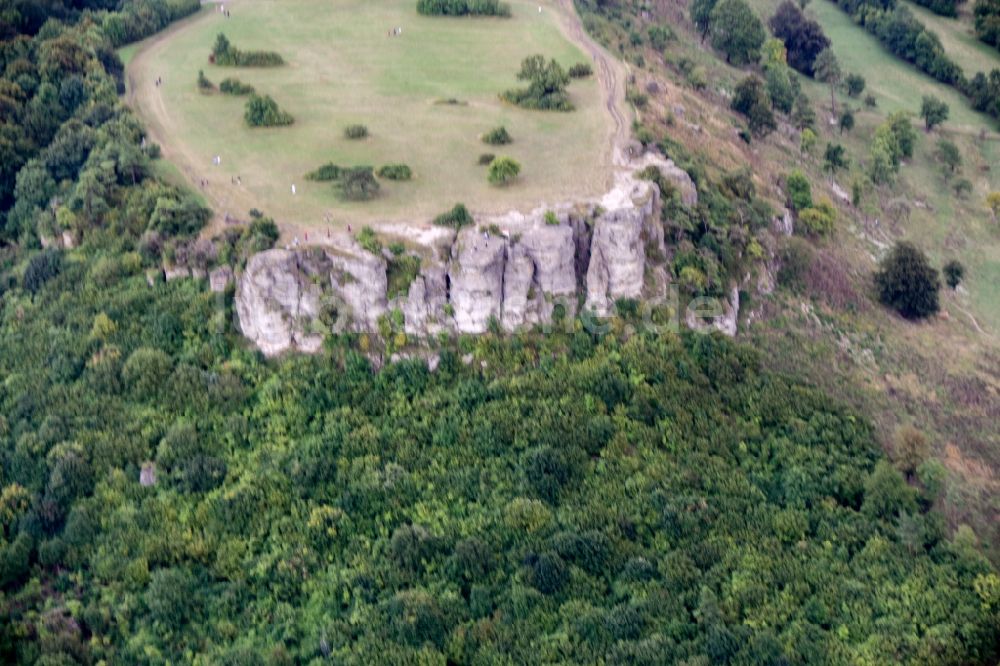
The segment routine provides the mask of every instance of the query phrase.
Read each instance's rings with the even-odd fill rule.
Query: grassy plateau
[[[231,17],[209,8],[128,53],[131,100],[168,158],[210,201],[218,214],[244,218],[251,207],[261,208],[287,230],[365,222],[424,221],[461,200],[479,212],[498,212],[599,193],[609,184],[612,127],[595,77],[573,81],[568,89],[576,110],[569,113],[526,111],[501,102],[497,93],[522,84],[515,79],[522,59],[537,52],[557,59],[564,67],[591,59],[564,35],[556,5],[513,0],[513,18],[424,18],[416,13],[414,0],[333,0],[240,0],[224,3]],[[340,202],[331,183],[308,182],[303,175],[329,161],[344,166],[402,163],[413,168],[412,182],[383,181],[380,197],[367,203]],[[251,129],[242,120],[246,98],[200,92],[196,84],[199,69],[217,86],[225,77],[236,77],[272,98],[296,120],[291,127]],[[267,69],[210,66],[207,58],[220,31],[240,50],[276,50],[286,65]],[[489,185],[478,155],[486,152],[509,155],[523,165],[519,181],[503,189]],[[503,124],[513,137],[513,144],[495,148],[482,142],[480,135]],[[370,134],[363,140],[346,139],[343,128],[352,124],[366,124]],[[387,34],[402,27],[400,36]]]

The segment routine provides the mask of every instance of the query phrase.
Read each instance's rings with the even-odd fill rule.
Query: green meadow
[[[603,191],[609,183],[611,122],[603,107],[599,85],[595,77],[573,81],[568,89],[576,110],[569,113],[527,111],[502,103],[497,93],[520,84],[515,77],[523,58],[539,52],[567,66],[590,59],[564,36],[554,4],[514,1],[512,19],[419,17],[413,0],[388,0],[376,3],[359,0],[246,0],[225,4],[231,17],[209,9],[144,44],[130,57],[129,76],[134,103],[169,160],[196,186],[202,187],[219,215],[245,216],[248,209],[259,207],[287,228],[356,222],[423,221],[461,200],[477,211],[497,213],[514,208],[524,209]],[[380,197],[367,203],[343,203],[337,197],[332,184],[305,181],[304,174],[329,161],[344,166],[405,163],[414,170],[411,182],[383,182]],[[200,69],[217,86],[225,77],[236,77],[275,99],[296,120],[291,127],[251,129],[243,121],[244,98],[199,92],[196,81]],[[272,50],[281,54],[287,64],[272,69],[220,67],[209,64],[208,57],[220,31],[243,50]],[[505,188],[488,185],[485,168],[476,164],[481,153],[509,154],[523,166],[519,181]],[[505,125],[515,141],[507,146],[487,146],[480,135],[499,125]],[[366,124],[370,135],[361,141],[344,138],[344,128],[351,124]],[[403,29],[398,37],[387,34],[395,28]]]

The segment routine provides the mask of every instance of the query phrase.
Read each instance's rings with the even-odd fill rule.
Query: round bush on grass
[[[339,179],[344,169],[336,164],[329,163],[321,166],[315,170],[306,174],[306,179],[313,181],[334,181]]]
[[[907,319],[917,319],[926,317],[937,312],[939,308],[938,293],[940,286],[939,272],[931,266],[925,254],[911,243],[900,240],[882,261],[875,275],[875,283],[880,301],[885,305],[894,309]]]
[[[493,160],[489,166],[488,181],[492,184],[501,186],[505,186],[515,180],[520,172],[521,168],[520,163],[509,157],[502,156]]]
[[[412,172],[409,166],[404,164],[390,164],[380,167],[377,173],[378,177],[389,180],[400,181],[410,180],[412,176]]]
[[[512,142],[512,138],[504,126],[500,126],[495,128],[483,136],[483,141],[488,144],[493,145],[505,145]]]
[[[378,196],[380,187],[374,176],[372,167],[366,166],[360,166],[342,170],[340,178],[337,182],[337,188],[341,199],[347,201],[368,201]]]
[[[365,125],[357,124],[346,126],[344,133],[346,138],[351,139],[362,139],[368,136],[368,129]]]
[[[474,220],[465,205],[461,203],[457,203],[452,209],[439,215],[433,220],[433,224],[440,226],[445,226],[457,229],[473,224]]]
[[[479,166],[486,166],[493,162],[496,156],[492,153],[484,153],[479,156],[478,161]]]
[[[276,102],[269,95],[259,96],[253,93],[245,106],[245,121],[252,127],[266,127],[290,125],[294,122],[292,116],[279,108]]]
[[[219,85],[219,89],[221,93],[237,96],[249,95],[255,93],[255,89],[252,85],[246,84],[235,78],[230,77],[223,80]]]

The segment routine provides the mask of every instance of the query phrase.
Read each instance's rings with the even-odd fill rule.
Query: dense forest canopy
[[[18,32],[0,44],[0,132],[3,238],[0,248],[0,634],[0,661],[26,664],[165,663],[443,663],[934,664],[996,664],[1000,613],[1000,580],[967,529],[952,537],[934,506],[941,493],[941,468],[918,461],[901,471],[886,463],[867,423],[817,390],[765,370],[756,351],[716,336],[641,333],[617,318],[607,329],[442,342],[434,372],[419,358],[374,369],[352,336],[330,339],[323,354],[266,361],[234,334],[231,294],[210,294],[199,281],[150,281],[146,271],[170,253],[198,251],[194,238],[209,214],[186,194],[153,178],[143,130],[118,99],[122,70],[108,25],[166,3],[123,3],[125,7],[36,2],[59,21],[17,18]],[[237,254],[274,243],[274,226],[258,219],[237,241]],[[75,248],[39,248],[40,239],[68,233]],[[111,10],[99,22],[83,10]]]

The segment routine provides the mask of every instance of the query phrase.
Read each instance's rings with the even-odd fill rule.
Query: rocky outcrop
[[[352,326],[358,330],[373,329],[377,326],[378,319],[387,312],[387,286],[386,261],[357,248],[354,253],[340,252],[327,252],[326,256],[331,264],[329,277],[331,290],[347,307]]]
[[[451,318],[447,315],[445,306],[448,302],[448,278],[445,267],[435,264],[424,268],[411,285],[406,299],[401,305],[405,322],[405,332],[409,335],[432,335],[447,329]]]
[[[274,249],[252,256],[239,282],[235,302],[242,332],[266,355],[274,355],[289,349],[314,353],[321,346],[323,334],[316,326],[319,320],[322,291],[313,274],[314,262],[308,261],[305,253],[280,249]]]
[[[772,230],[777,234],[783,236],[791,236],[794,232],[794,220],[791,212],[786,207],[780,216],[776,216],[772,222]]]
[[[671,160],[654,153],[647,153],[639,160],[634,163],[636,170],[640,171],[651,166],[657,168],[665,180],[669,182],[679,192],[682,203],[688,207],[695,207],[698,202],[698,194],[696,185],[688,173],[679,167]]]
[[[186,266],[168,266],[164,268],[164,275],[167,282],[179,279],[186,279],[191,277],[191,270]]]
[[[228,266],[220,266],[209,272],[209,280],[210,290],[217,293],[224,292],[228,287],[234,278],[232,269]]]
[[[730,337],[734,337],[737,332],[740,309],[740,297],[738,287],[732,285],[728,299],[703,298],[696,299],[688,305],[685,315],[685,323],[690,329],[703,332],[718,331]]]
[[[646,239],[651,237],[658,250],[662,247],[663,238],[659,220],[659,198],[656,186],[646,181],[633,180],[608,195],[601,204],[604,210],[595,221],[590,247],[590,259],[586,279],[586,307],[599,316],[608,316],[615,301],[622,298],[637,299],[642,295],[645,282],[646,256]],[[652,227],[660,227],[658,232]]]
[[[669,280],[658,187],[630,172],[619,174],[615,187],[599,200],[480,220],[478,224],[446,236],[436,232],[427,244],[409,228],[383,230],[412,240],[421,259],[421,269],[404,294],[388,301],[387,261],[356,246],[273,250],[254,255],[237,279],[236,308],[244,334],[269,356],[286,350],[315,351],[327,332],[344,328],[378,333],[381,318],[397,308],[402,315],[403,329],[411,337],[433,336],[441,332],[482,333],[494,326],[509,332],[551,322],[557,305],[572,317],[581,303],[599,316],[611,315],[617,299],[661,298]],[[654,165],[679,189],[685,205],[697,204],[697,190],[688,176],[669,161],[647,153],[637,168]],[[213,288],[224,283],[222,275],[210,275]],[[727,319],[720,327],[731,329]]]
[[[500,320],[504,291],[504,277],[508,242],[505,238],[480,233],[474,229],[466,229],[459,237],[452,249],[452,258],[448,271],[448,277],[450,285],[449,298],[453,311],[455,326],[458,331],[470,333],[482,333],[486,331],[492,319]]]

